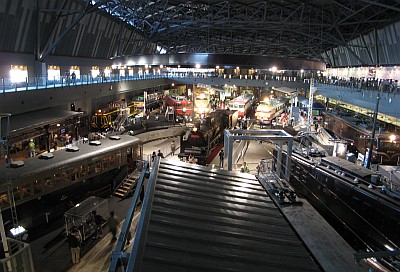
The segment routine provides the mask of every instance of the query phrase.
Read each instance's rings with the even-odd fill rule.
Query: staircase
[[[113,194],[113,195],[122,199],[127,197],[129,194],[136,186],[137,181],[140,175],[140,172],[134,171],[134,172],[126,177],[120,184],[116,189]]]
[[[128,108],[121,108],[119,114],[114,122],[115,124],[115,130],[119,131],[121,127],[125,122],[129,116],[130,112],[130,109]]]

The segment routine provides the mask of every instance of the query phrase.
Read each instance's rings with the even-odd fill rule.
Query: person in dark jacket
[[[95,233],[93,239],[96,239],[102,235],[102,229],[103,223],[107,222],[106,221],[101,215],[97,214],[97,213],[94,209],[92,212],[91,220],[89,221],[93,222],[91,224],[95,223],[94,224],[95,228]]]
[[[112,241],[116,241],[117,239],[117,228],[119,224],[119,222],[117,216],[116,216],[114,211],[112,211],[110,212],[110,216],[108,220],[108,221],[110,232],[111,232],[113,236]]]
[[[163,154],[159,149],[157,155],[158,156],[161,158],[164,158],[164,155]]]
[[[76,264],[80,262],[80,249],[82,241],[82,237],[80,232],[78,228],[75,226],[73,227],[72,227],[71,231],[67,238],[70,250],[71,251],[72,261],[73,264]]]

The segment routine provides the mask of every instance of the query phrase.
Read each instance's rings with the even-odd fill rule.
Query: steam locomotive
[[[222,145],[223,139],[223,133],[224,129],[235,126],[237,121],[238,114],[237,111],[223,110],[217,110],[212,112],[211,112],[202,120],[196,122],[191,130],[185,134],[181,135],[181,149],[178,156],[182,159],[189,157],[190,154],[196,159],[198,164],[205,165],[209,162],[209,158],[215,149]]]
[[[340,226],[348,232],[349,228],[355,235],[351,239],[359,250],[378,251],[396,250],[400,245],[400,203],[399,198],[394,196],[399,196],[399,191],[395,189],[391,190],[392,194],[385,192],[388,188],[382,179],[375,172],[338,157],[324,157],[318,162],[314,159],[309,159],[293,153],[291,159],[291,176],[289,182],[296,190],[307,198],[309,202],[324,214],[333,225]],[[275,163],[273,167],[276,171],[277,155],[277,149],[273,151]],[[286,154],[283,150],[281,165],[285,165]],[[355,237],[362,238],[354,243]]]

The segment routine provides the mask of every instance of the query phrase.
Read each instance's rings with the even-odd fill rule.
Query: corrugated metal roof
[[[146,208],[152,208],[148,223],[138,228],[141,232],[137,233],[138,239],[145,239],[144,246],[132,249],[136,254],[134,268],[127,266],[129,271],[295,271],[319,271],[319,268],[293,230],[255,177],[250,175],[219,170],[211,170],[207,167],[182,163],[162,161],[159,167],[153,198]]]

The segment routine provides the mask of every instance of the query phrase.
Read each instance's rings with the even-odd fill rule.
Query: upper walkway
[[[51,106],[67,104],[74,100],[119,94],[139,89],[145,90],[152,86],[155,88],[161,85],[173,83],[182,84],[203,84],[211,86],[220,86],[229,85],[265,88],[270,87],[286,87],[303,90],[308,94],[310,79],[298,77],[284,77],[261,75],[257,76],[247,75],[234,76],[228,75],[210,76],[206,74],[189,74],[175,73],[177,74],[137,75],[122,77],[118,75],[112,75],[102,78],[94,78],[84,75],[74,81],[64,78],[50,80],[46,77],[34,77],[26,78],[25,82],[19,83],[13,83],[8,79],[3,78],[0,82],[0,92],[7,93],[25,93],[40,90],[51,90],[100,85],[100,91],[96,88],[92,90],[86,87],[83,94],[81,89],[69,91],[69,95],[65,96],[58,92],[40,94],[35,101],[31,101],[31,96],[21,95],[5,100],[0,100],[2,111],[14,113],[12,109],[19,109],[30,108],[26,112]],[[378,92],[380,96],[380,103],[378,111],[381,115],[377,118],[400,127],[400,110],[393,106],[400,103],[400,96],[397,88],[386,88],[380,85],[373,86],[364,84],[337,84],[337,82],[322,79],[314,85],[318,88],[316,93],[345,105],[348,109],[366,113],[375,111]],[[51,104],[52,105],[39,104],[41,103]],[[8,98],[6,94],[3,98]]]

